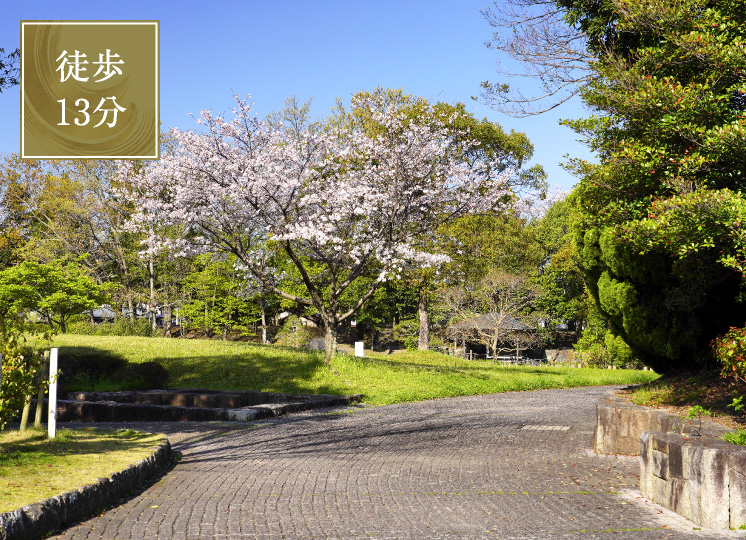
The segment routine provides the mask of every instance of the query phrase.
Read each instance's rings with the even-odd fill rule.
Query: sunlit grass
[[[60,347],[60,365],[64,366],[65,347],[90,347],[116,354],[131,362],[156,361],[170,373],[168,386],[172,388],[206,388],[224,390],[253,390],[294,393],[365,394],[365,402],[378,405],[446,397],[550,388],[644,383],[655,379],[658,375],[650,371],[615,370],[557,367],[503,366],[484,361],[470,361],[433,352],[405,352],[388,355],[374,353],[364,359],[340,354],[331,362],[335,373],[324,365],[321,354],[292,348],[220,341],[104,336],[67,335],[57,336],[54,345]]]
[[[164,440],[164,436],[140,433],[131,430],[112,432],[93,430],[58,430],[56,439],[48,439],[46,431],[29,429],[24,432],[12,431],[0,432],[0,514],[95,482],[98,478],[107,477],[151,455],[155,447]]]

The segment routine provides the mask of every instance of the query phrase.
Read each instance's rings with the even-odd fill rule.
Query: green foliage
[[[0,273],[0,286],[14,296],[14,303],[19,311],[36,313],[53,328],[65,332],[68,318],[88,310],[94,309],[106,301],[105,293],[111,286],[98,284],[83,271],[79,265],[73,262],[65,263],[57,261],[47,265],[31,261],[25,261],[19,265],[8,268]]]
[[[245,292],[247,287],[246,276],[237,269],[237,260],[235,256],[221,258],[208,255],[201,255],[196,258],[194,268],[184,281],[183,286],[190,296],[190,300],[181,307],[180,315],[188,320],[188,326],[202,329],[209,334],[220,332],[236,331],[246,334],[252,321],[256,320],[256,305],[250,300]]]
[[[19,67],[20,49],[16,49],[8,54],[4,56],[4,49],[0,47],[0,92],[1,94],[3,89],[19,84],[20,71]]]
[[[149,337],[154,335],[150,322],[144,318],[121,318],[114,321],[115,322],[92,323],[88,320],[83,318],[78,318],[67,324],[67,332],[73,334],[89,335],[132,336]]]
[[[402,320],[394,326],[394,339],[402,343],[406,349],[412,351],[418,349],[419,329],[419,320],[416,318],[408,318]]]
[[[690,407],[687,413],[687,418],[690,419],[700,418],[703,416],[711,416],[712,414],[711,409],[706,409],[699,405],[695,405]]]
[[[582,0],[561,2],[575,10],[574,21],[601,44],[612,44],[593,66],[597,76],[583,91],[584,102],[601,114],[567,124],[587,138],[590,147],[600,156],[600,165],[576,160],[569,165],[583,179],[575,192],[578,217],[573,234],[590,293],[597,300],[613,334],[622,338],[643,361],[660,372],[703,366],[710,356],[709,342],[717,335],[746,319],[746,305],[738,302],[745,260],[741,219],[745,206],[740,192],[746,185],[746,110],[743,43],[746,38],[746,12],[742,1],[690,2],[624,1],[594,6]]]
[[[275,342],[279,345],[294,347],[306,347],[310,339],[314,337],[312,331],[307,327],[303,325],[300,317],[293,315],[286,319],[276,337]]]
[[[743,400],[743,396],[739,396],[735,398],[733,398],[732,403],[727,406],[733,408],[735,412],[740,412],[743,408],[746,405],[742,403]]]
[[[550,316],[552,323],[568,323],[578,329],[582,326],[592,308],[592,300],[587,292],[579,262],[579,257],[572,242],[572,237],[570,229],[572,206],[569,198],[556,203],[549,209],[544,217],[529,226],[540,257],[540,264],[533,280],[544,292],[538,303],[538,307]]]
[[[0,378],[0,431],[4,430],[10,420],[21,410],[27,397],[32,395],[39,382],[38,378],[44,362],[42,351],[34,350],[28,347],[20,346],[16,337],[0,344],[0,355],[2,355],[2,372]],[[41,381],[46,385],[48,381]]]
[[[603,367],[612,365],[624,368],[635,368],[639,366],[639,361],[631,349],[622,339],[611,332],[606,321],[598,309],[593,306],[589,312],[585,327],[580,338],[574,347],[583,363],[590,366]]]
[[[734,432],[730,432],[723,434],[722,439],[730,443],[742,446],[746,446],[746,428],[739,426]],[[746,526],[742,525],[738,529],[746,529]]]
[[[722,375],[727,377],[731,376],[742,381],[746,381],[746,328],[742,328],[732,327],[722,336],[714,340],[712,345],[715,356],[722,365]]]
[[[0,273],[0,432],[22,407],[27,396],[30,396],[37,384],[40,370],[43,364],[42,352],[27,341],[27,337],[40,336],[39,347],[47,345],[51,333],[40,327],[29,319],[28,310],[34,303],[30,301],[34,285],[13,280],[12,270],[5,270]]]

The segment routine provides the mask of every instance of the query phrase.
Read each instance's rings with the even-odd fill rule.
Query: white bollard
[[[49,438],[54,438],[56,435],[56,412],[57,390],[57,383],[56,378],[58,367],[58,348],[52,348],[50,356],[49,379],[50,384],[49,389],[49,397],[48,434]]]
[[[363,357],[365,356],[364,349],[364,342],[355,342],[355,356],[358,357]]]

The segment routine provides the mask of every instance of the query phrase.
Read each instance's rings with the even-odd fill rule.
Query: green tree
[[[571,226],[572,201],[568,198],[557,202],[549,208],[545,216],[530,225],[530,234],[539,258],[538,264],[533,273],[533,280],[544,292],[537,305],[548,315],[550,324],[566,323],[572,327],[578,336],[588,317],[592,301],[585,286],[579,258],[572,241]]]
[[[20,49],[16,49],[5,56],[5,49],[0,48],[0,94],[3,90],[19,84],[20,72],[19,66],[20,58]]]
[[[79,265],[74,262],[55,261],[49,264],[43,264],[30,261],[26,261],[3,271],[1,277],[3,286],[13,291],[14,301],[13,309],[17,313],[36,313],[54,330],[66,331],[66,324],[71,316],[96,308],[107,299],[106,291],[109,287],[98,284],[83,271]]]
[[[242,297],[241,290],[246,277],[236,268],[236,256],[216,257],[208,255],[199,255],[194,262],[194,268],[184,281],[184,287],[191,297],[181,308],[180,315],[187,318],[190,326],[200,328],[210,335],[220,332],[225,338],[230,331],[237,329],[244,332],[247,330],[248,300]]]
[[[15,269],[0,270],[0,431],[4,429],[8,423],[21,409],[37,383],[39,373],[42,366],[42,355],[39,347],[47,345],[51,332],[34,323],[28,314],[34,303],[34,283],[18,279]],[[27,339],[36,336],[44,338],[39,340],[27,341]],[[36,347],[30,345],[33,341]]]
[[[474,280],[484,276],[496,259],[514,259],[518,250],[509,248],[520,241],[521,235],[510,234],[521,228],[519,219],[513,211],[466,216],[444,223],[431,237],[422,239],[431,251],[446,254],[456,262],[440,272],[434,268],[423,268],[414,264],[406,266],[400,274],[402,286],[416,290],[416,304],[412,309],[419,323],[418,350],[429,349],[430,323],[430,304],[439,287],[449,286],[444,274],[458,274],[462,280],[466,273],[475,273]],[[440,122],[452,117],[457,117],[452,129],[462,134],[461,139],[479,142],[461,156],[460,160],[471,163],[499,161],[499,172],[510,170],[514,173],[510,183],[513,196],[518,197],[532,191],[544,192],[547,186],[545,173],[541,165],[528,166],[535,148],[523,132],[507,132],[499,125],[486,119],[479,120],[469,113],[463,103],[450,104],[441,102],[431,105],[427,100],[409,95],[400,90],[377,88],[371,92],[358,92],[356,99],[382,99],[384,104],[398,104],[406,106],[410,119],[425,117],[431,113],[432,122]],[[338,129],[360,130],[376,134],[382,127],[371,118],[370,111],[359,109],[347,110],[339,101],[336,112],[328,124]],[[526,264],[511,262],[511,269],[518,264]]]
[[[737,301],[744,276],[738,262],[738,220],[720,219],[727,208],[735,209],[746,179],[746,114],[746,56],[743,51],[746,34],[746,12],[744,1],[621,1],[613,3],[615,14],[584,12],[586,23],[600,39],[603,20],[614,26],[609,43],[594,67],[597,77],[582,90],[583,99],[599,115],[567,123],[585,138],[601,160],[598,164],[575,161],[570,165],[582,179],[576,191],[577,222],[574,237],[588,287],[613,336],[621,337],[644,362],[660,372],[698,366],[710,359],[709,342],[717,335],[746,319],[746,305]]]

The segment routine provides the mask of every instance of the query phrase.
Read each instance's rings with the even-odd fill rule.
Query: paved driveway
[[[73,539],[338,539],[458,539],[463,538],[554,539],[744,538],[743,533],[694,530],[693,524],[639,497],[636,459],[621,457],[599,457],[588,450],[595,425],[595,404],[608,387],[514,393],[447,399],[403,405],[318,411],[250,424],[142,424],[142,428],[165,430],[184,459],[158,483],[120,506],[64,531],[58,538]]]

